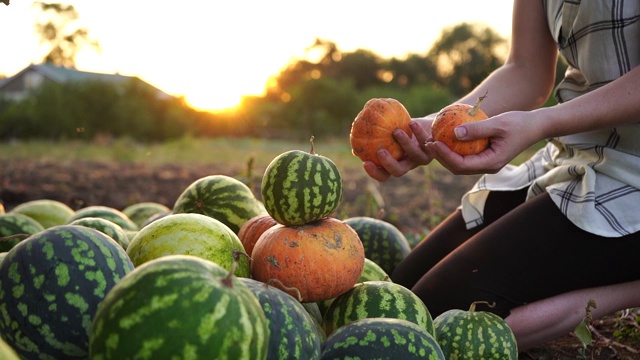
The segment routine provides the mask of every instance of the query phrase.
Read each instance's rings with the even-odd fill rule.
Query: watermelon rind
[[[119,225],[111,221],[104,218],[92,217],[85,217],[74,220],[68,224],[70,225],[77,225],[89,227],[102,232],[107,235],[113,239],[121,246],[126,250],[130,242],[129,238],[127,234],[123,228]]]
[[[70,223],[78,219],[88,217],[94,217],[103,218],[119,225],[125,230],[138,230],[139,228],[128,216],[119,210],[112,207],[100,205],[92,205],[77,210],[73,216],[68,219],[67,223]]]
[[[109,293],[97,312],[93,322],[90,337],[90,352],[92,360],[123,359],[266,359],[269,335],[267,320],[258,300],[248,287],[235,276],[230,277],[227,271],[211,261],[188,255],[172,255],[150,261],[138,267],[121,280]]]
[[[172,210],[165,205],[155,202],[140,202],[128,206],[121,210],[124,214],[128,216],[140,229],[146,221],[152,216],[159,213],[164,213],[169,212]]]
[[[418,325],[407,320],[387,318],[363,318],[345,325],[337,329],[333,334],[329,335],[323,345],[320,360],[353,360],[357,359],[364,360],[374,359],[405,360],[421,359],[438,360],[447,360],[437,342],[430,333]]]
[[[133,265],[122,248],[102,232],[86,227],[73,225],[58,225],[32,235],[11,249],[0,265],[0,335],[22,358],[55,359],[85,359],[89,354],[89,331],[93,317],[98,307],[112,287],[133,269]]]

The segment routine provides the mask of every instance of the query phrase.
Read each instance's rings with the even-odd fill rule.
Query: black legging
[[[573,290],[625,282],[640,279],[640,266],[637,261],[640,250],[640,233],[614,238],[601,237],[579,229],[564,216],[546,193],[524,203],[526,190],[510,192],[492,192],[486,201],[483,225],[467,231],[460,211],[456,211],[430,232],[426,238],[396,267],[391,276],[392,281],[411,289],[424,301],[433,317],[453,308],[467,310],[472,302],[479,301],[495,302],[495,308],[477,305],[478,310],[491,311],[505,318],[514,307]]]

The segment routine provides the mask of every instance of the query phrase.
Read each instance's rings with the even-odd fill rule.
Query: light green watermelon
[[[10,212],[23,214],[30,217],[40,223],[44,228],[48,228],[54,226],[66,224],[70,218],[74,215],[75,211],[65,204],[59,201],[50,199],[39,199],[25,202],[14,207]]]
[[[244,247],[235,233],[220,221],[205,215],[193,213],[184,213],[165,216],[144,227],[135,234],[127,248],[127,253],[136,267],[151,260],[170,255],[193,255],[214,262],[229,271],[233,264],[237,262],[236,276],[245,277],[250,277],[250,265],[248,257],[244,255]]]
[[[170,208],[162,204],[155,202],[140,202],[128,206],[121,210],[124,214],[128,216],[140,229],[150,217],[156,214],[161,213],[167,213],[171,211]]]

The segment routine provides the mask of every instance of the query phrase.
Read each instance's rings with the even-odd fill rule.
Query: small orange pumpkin
[[[461,141],[456,138],[454,131],[456,127],[464,123],[479,121],[489,118],[479,107],[480,103],[485,99],[486,95],[479,98],[474,106],[459,103],[448,105],[439,112],[432,123],[432,136],[435,140],[443,142],[453,151],[462,156],[477,154],[486,149],[489,145],[489,139],[485,138],[469,141]]]
[[[403,156],[404,152],[393,136],[393,132],[397,129],[401,129],[410,136],[413,134],[409,126],[411,118],[405,107],[397,100],[390,98],[373,98],[366,102],[363,108],[357,115],[352,124],[350,135],[350,142],[352,149],[352,153],[363,161],[371,161],[380,166],[379,160],[376,153],[380,149],[384,149],[388,150],[392,157],[397,160]]]
[[[315,302],[331,299],[347,291],[355,285],[360,277],[364,266],[364,248],[357,233],[343,221],[330,217],[303,225],[295,226],[276,225],[265,231],[258,240],[253,249],[251,270],[253,278],[259,281],[272,284],[295,297],[299,294],[303,302]]]
[[[265,231],[273,226],[278,224],[276,220],[272,218],[269,214],[262,214],[254,217],[245,222],[241,227],[238,233],[238,237],[242,243],[246,253],[251,256],[255,244],[259,238]]]

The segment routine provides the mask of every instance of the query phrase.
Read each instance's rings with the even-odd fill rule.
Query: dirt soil
[[[204,176],[217,174],[242,177],[260,198],[260,176],[265,169],[255,169],[253,177],[247,178],[241,168],[221,168],[215,165],[184,165],[170,164],[158,166],[129,163],[26,161],[0,159],[0,200],[8,210],[23,202],[36,199],[52,199],[61,201],[76,209],[91,205],[102,205],[120,209],[137,202],[150,201],[161,203],[171,207],[183,190],[192,182]],[[362,170],[343,171],[344,189],[344,200],[337,212],[336,217],[363,216],[379,217],[394,224],[414,241],[419,238],[458,206],[461,194],[470,188],[477,177],[454,176],[435,166],[430,169],[415,171],[400,179],[392,179],[382,184],[370,180]],[[634,339],[639,339],[638,311],[632,311],[618,313],[594,322],[591,327],[594,341],[584,352],[579,340],[572,334],[520,354],[520,358],[544,360],[559,359],[640,359],[640,343],[615,339],[614,332],[620,329],[636,332]]]

